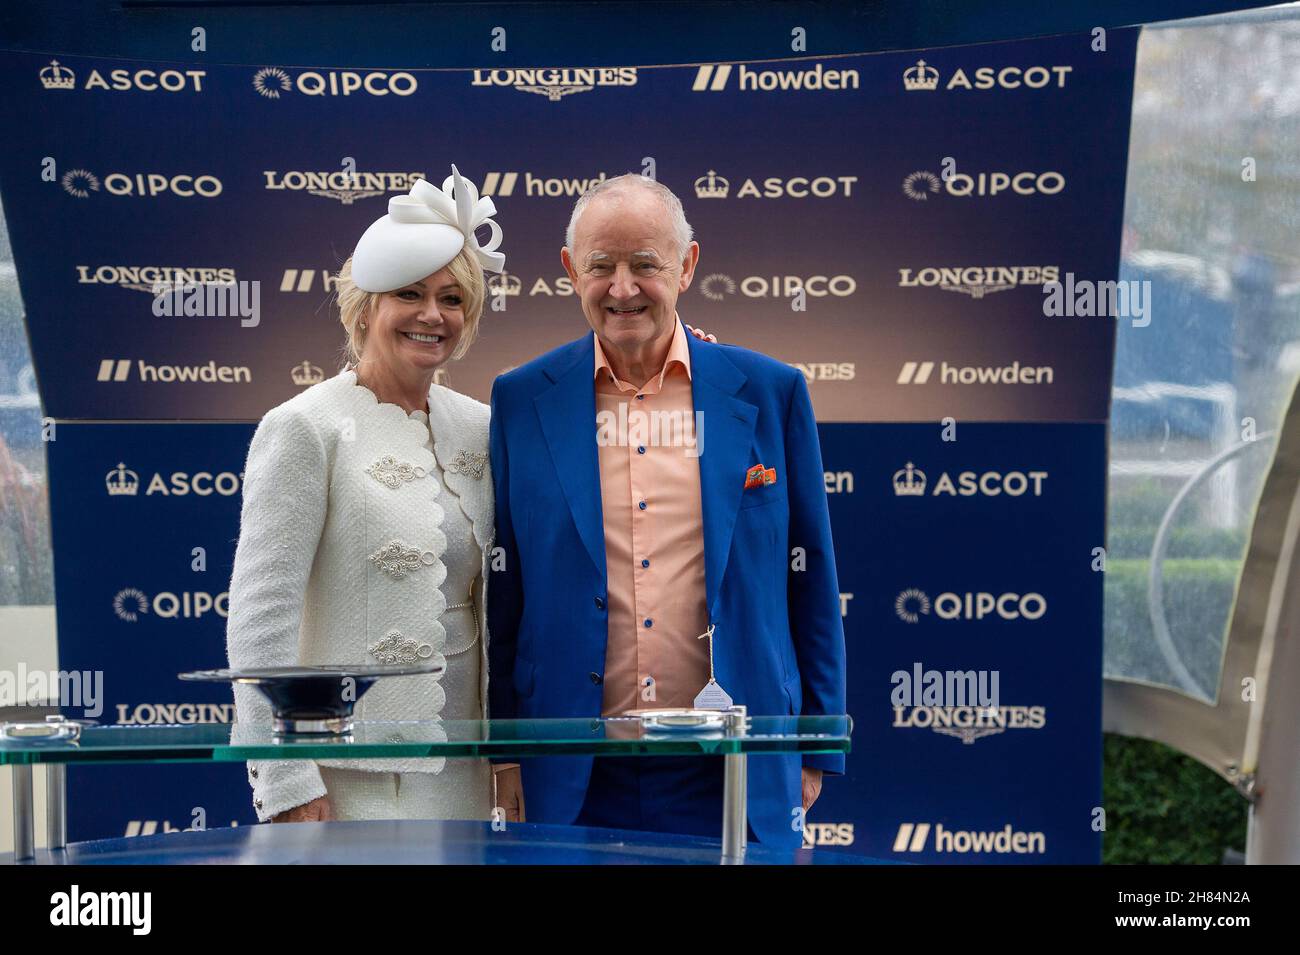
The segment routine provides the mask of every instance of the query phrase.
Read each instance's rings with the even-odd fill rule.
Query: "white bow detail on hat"
[[[465,248],[469,248],[483,269],[500,273],[504,268],[505,254],[496,251],[503,238],[501,227],[490,218],[497,212],[491,198],[480,197],[474,184],[463,178],[453,164],[452,174],[445,179],[440,190],[422,178],[416,181],[407,195],[395,196],[389,200],[388,214],[375,221],[360,238],[352,258],[353,283],[365,291],[384,292],[403,287],[442,269]],[[491,229],[491,236],[486,244],[479,244],[474,231],[485,224]]]

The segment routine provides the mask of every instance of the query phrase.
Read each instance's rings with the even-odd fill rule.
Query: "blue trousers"
[[[586,798],[575,824],[584,826],[721,838],[723,775],[723,757],[632,756],[628,757],[595,757]],[[748,840],[757,841],[751,827],[748,831]]]

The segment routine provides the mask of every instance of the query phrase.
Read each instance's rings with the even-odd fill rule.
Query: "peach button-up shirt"
[[[608,636],[602,714],[609,717],[637,708],[689,707],[709,679],[709,640],[698,638],[708,626],[704,557],[703,518],[689,352],[684,328],[678,319],[663,370],[640,388],[616,378],[598,339],[595,343],[595,405],[607,572]]]

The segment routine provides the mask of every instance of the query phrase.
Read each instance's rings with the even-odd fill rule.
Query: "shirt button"
[[[648,567],[650,563],[648,559],[644,559],[641,561],[641,565],[644,569]]]
[[[639,454],[645,454],[647,449],[643,446],[638,446],[638,450],[637,448]]]
[[[640,501],[638,504],[639,509],[644,510],[648,507],[645,501]]]
[[[605,605],[604,600],[600,597],[596,596],[594,600],[596,608],[599,610],[603,610]]]
[[[647,628],[651,628],[653,623],[652,618],[646,618],[644,621],[644,626]]]
[[[636,395],[637,400],[644,400],[645,395],[641,394]]]
[[[589,673],[589,677],[592,683],[596,685],[600,685],[603,681],[601,675],[595,672]]]

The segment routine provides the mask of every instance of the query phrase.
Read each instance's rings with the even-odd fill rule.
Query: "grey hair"
[[[582,213],[592,201],[602,195],[625,194],[635,189],[645,189],[657,198],[670,215],[674,239],[677,244],[677,254],[682,256],[694,237],[693,229],[686,219],[681,201],[669,188],[654,179],[635,173],[627,173],[616,177],[600,181],[583,192],[575,203],[567,229],[565,239],[566,247],[573,251],[574,247],[576,224]]]

